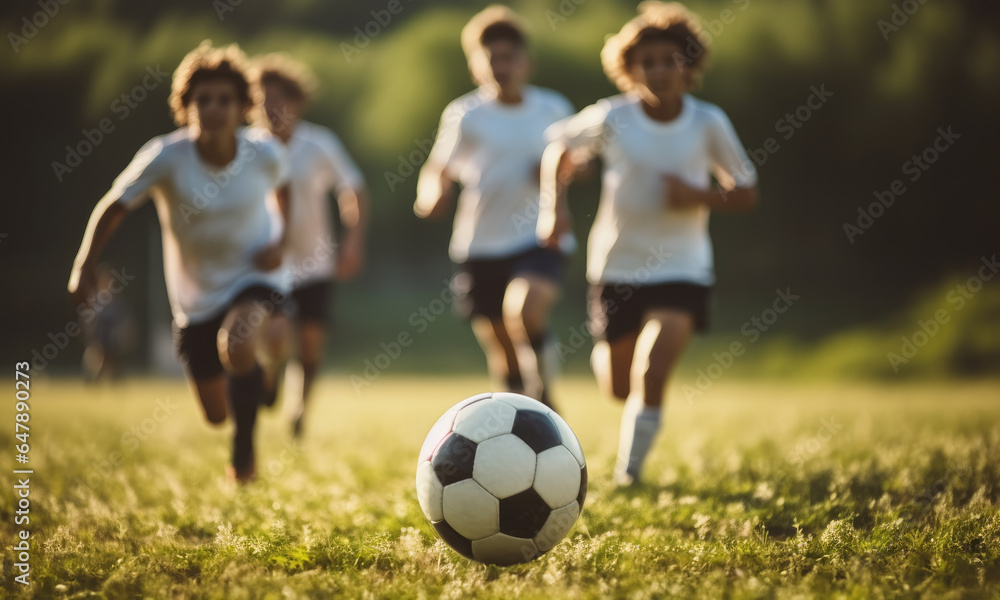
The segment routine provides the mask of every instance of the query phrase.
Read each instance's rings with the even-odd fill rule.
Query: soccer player
[[[546,361],[544,350],[550,341],[549,314],[559,294],[566,253],[572,251],[575,242],[568,232],[549,248],[540,248],[534,233],[538,213],[539,163],[546,144],[544,132],[547,127],[572,113],[571,104],[559,93],[527,84],[531,68],[527,37],[519,18],[507,7],[491,6],[474,16],[461,32],[462,45],[477,89],[451,102],[443,112],[435,143],[419,176],[415,213],[422,218],[442,216],[454,196],[454,181],[462,183],[449,251],[450,257],[458,266],[455,289],[461,296],[458,307],[470,317],[473,332],[484,350],[491,376],[509,390],[524,393],[550,404],[547,387],[552,360]]]
[[[242,127],[248,112],[260,105],[261,92],[247,71],[246,58],[237,45],[215,48],[207,40],[183,58],[173,77],[169,102],[178,130],[147,142],[93,210],[67,287],[77,302],[85,301],[96,290],[96,263],[103,247],[128,214],[152,196],[162,230],[165,279],[173,317],[174,338],[177,355],[210,424],[219,425],[231,414],[235,424],[230,478],[243,484],[256,476],[253,431],[259,404],[273,402],[273,375],[286,356],[288,323],[284,312],[287,271],[281,268],[287,229],[282,226],[289,206],[282,186],[288,169],[283,149],[264,131]]]
[[[556,178],[558,160],[569,152],[599,155],[604,161],[601,199],[588,241],[587,277],[592,286],[587,300],[595,342],[591,363],[602,391],[624,401],[615,479],[620,485],[634,484],[659,427],[666,384],[692,333],[707,328],[709,292],[714,281],[712,248],[707,225],[711,211],[746,211],[757,205],[757,176],[728,117],[720,108],[690,96],[704,70],[708,49],[696,18],[680,3],[643,2],[639,14],[606,42],[600,57],[606,74],[624,94],[600,101],[552,127],[548,133],[552,141],[542,160],[542,209],[538,224],[539,239],[551,245],[569,225],[564,185]]]
[[[358,273],[363,264],[368,210],[367,192],[363,176],[335,134],[326,128],[300,119],[315,88],[314,78],[308,68],[282,54],[270,54],[254,60],[264,93],[265,125],[287,148],[290,165],[289,185],[292,208],[290,217],[288,253],[292,275],[292,295],[296,305],[294,353],[301,367],[301,377],[286,377],[285,392],[294,412],[292,427],[295,437],[301,436],[306,404],[322,358],[334,277],[341,281],[349,279]],[[336,242],[329,223],[328,194],[336,190],[343,233]]]

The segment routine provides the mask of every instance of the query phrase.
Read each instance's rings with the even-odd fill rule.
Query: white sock
[[[626,402],[622,413],[618,456],[615,471],[616,475],[627,475],[638,480],[642,466],[660,427],[662,410],[660,406],[652,407],[644,405],[641,400],[630,400]]]

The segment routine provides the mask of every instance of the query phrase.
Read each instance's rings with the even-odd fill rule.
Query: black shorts
[[[612,341],[630,332],[637,332],[641,326],[643,317],[648,310],[659,308],[674,309],[688,313],[693,317],[695,331],[701,332],[706,330],[708,326],[710,287],[686,282],[670,282],[650,285],[631,285],[623,283],[592,285],[588,293],[588,309],[591,333],[596,340]]]
[[[329,308],[330,300],[334,291],[334,283],[330,280],[315,280],[292,290],[292,296],[296,309],[296,319],[300,322],[308,322],[323,325],[327,323],[329,316]]]
[[[526,251],[507,257],[495,259],[472,259],[457,266],[454,288],[457,294],[456,307],[464,317],[482,316],[492,319],[502,318],[502,308],[504,296],[509,282],[518,276],[528,274],[539,275],[560,284],[564,276],[566,256],[558,250],[541,248],[533,248]]]
[[[178,359],[189,378],[196,380],[210,379],[225,372],[219,355],[217,336],[227,314],[232,307],[242,302],[257,301],[263,304],[268,315],[277,312],[283,314],[292,314],[294,302],[284,295],[268,286],[259,284],[250,286],[242,291],[216,316],[206,321],[190,324],[182,329],[173,323],[173,340]]]

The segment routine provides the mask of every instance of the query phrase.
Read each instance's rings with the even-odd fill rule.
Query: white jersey
[[[521,103],[514,105],[501,104],[495,96],[481,88],[451,102],[443,113],[436,140],[427,163],[444,167],[447,174],[462,184],[449,251],[451,259],[459,264],[471,259],[484,259],[505,257],[537,246],[535,231],[538,216],[539,188],[538,168],[546,143],[544,132],[551,124],[572,114],[572,106],[566,98],[554,91],[526,85]],[[569,252],[575,242],[568,236],[562,249]]]
[[[288,251],[293,287],[298,287],[310,281],[332,278],[335,274],[335,241],[330,222],[328,193],[333,189],[338,193],[347,189],[359,191],[365,187],[363,176],[344,148],[337,136],[327,128],[307,122],[298,122],[287,146],[290,168],[289,178],[290,200]]]
[[[725,113],[716,106],[685,95],[680,116],[669,122],[657,122],[645,114],[637,96],[622,95],[602,100],[552,127],[545,133],[551,141],[562,141],[569,149],[585,149],[604,158],[601,199],[588,242],[587,277],[591,283],[626,283],[651,284],[669,282],[688,282],[710,286],[714,281],[713,257],[708,228],[710,209],[705,206],[683,209],[668,208],[664,175],[676,176],[692,187],[709,190],[713,173],[722,184],[749,188],[757,183],[756,172]]]
[[[186,127],[172,133],[154,138],[143,146],[129,165],[115,181],[108,195],[131,211],[152,195],[161,227],[165,281],[174,320],[180,328],[216,317],[240,291],[253,284],[264,284],[283,292],[288,290],[288,272],[286,267],[267,272],[256,269],[253,259],[259,250],[280,239],[283,223],[274,190],[283,183],[287,175],[287,162],[284,150],[264,131],[242,128],[237,131],[237,155],[227,167],[217,168],[204,163]]]

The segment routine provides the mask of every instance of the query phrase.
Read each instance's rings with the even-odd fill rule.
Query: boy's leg
[[[624,400],[629,396],[631,370],[639,331],[631,331],[611,341],[602,340],[596,341],[591,356],[591,365],[600,389],[606,396],[619,400]]]
[[[266,406],[273,406],[276,400],[279,376],[283,373],[290,354],[290,341],[291,319],[278,309],[268,316],[262,326],[261,337],[256,347],[257,357],[264,371],[265,387],[266,392],[263,401]]]
[[[630,379],[637,338],[642,326],[643,304],[636,297],[637,289],[619,284],[598,284],[590,287],[587,296],[587,303],[590,332],[595,341],[591,357],[591,365],[600,390],[609,398],[625,400],[630,392]]]
[[[689,313],[677,310],[657,308],[646,312],[642,329],[637,338],[631,372],[630,389],[622,415],[618,456],[615,472],[616,479],[621,483],[629,483],[638,479],[647,454],[660,427],[663,398],[668,378],[687,345],[694,328],[693,318]]]
[[[190,383],[194,389],[196,395],[199,399],[203,409],[206,420],[213,425],[221,425],[226,421],[228,414],[228,387],[226,374],[222,373],[213,377],[201,379],[190,379]]]
[[[469,261],[460,267],[461,271],[453,280],[458,296],[457,301],[459,310],[470,318],[470,323],[474,334],[485,354],[491,380],[508,391],[518,393],[524,393],[523,378],[519,368],[515,349],[503,320],[503,300],[505,288],[510,277],[511,261],[507,259]]]
[[[255,459],[253,435],[258,409],[274,391],[267,388],[264,369],[258,360],[258,349],[272,362],[287,350],[287,343],[282,336],[287,334],[287,319],[282,315],[276,314],[273,306],[267,306],[264,302],[251,300],[239,300],[226,313],[217,338],[219,357],[228,375],[228,397],[235,424],[232,467],[235,479],[240,482],[251,481],[255,475]]]
[[[289,377],[287,367],[285,378],[285,392],[286,401],[291,401],[294,397],[296,402],[293,414],[293,434],[297,437],[301,436],[306,405],[309,399],[311,390],[319,369],[322,359],[325,340],[325,328],[321,323],[310,321],[299,321],[296,328],[297,334],[297,351],[298,366],[301,371],[298,378]],[[294,396],[288,392],[295,383]]]
[[[295,369],[284,369],[285,383],[285,397],[291,408],[293,436],[297,437],[301,436],[306,405],[310,397],[312,387],[321,365],[326,337],[326,326],[328,319],[330,299],[333,291],[333,282],[325,280],[317,280],[297,288],[291,293],[295,306],[295,316],[290,325],[295,331],[295,356],[297,364]]]
[[[192,391],[200,402],[206,420],[213,425],[221,425],[226,421],[228,414],[228,390],[226,374],[217,349],[217,333],[222,321],[222,316],[210,321],[191,325],[182,329],[174,323],[172,330],[175,349]]]
[[[487,358],[487,364],[491,379],[503,385],[507,391],[518,393],[524,393],[524,385],[515,350],[504,324],[501,318],[490,318],[483,316],[476,316],[471,319],[472,329]]]
[[[503,302],[503,321],[515,351],[526,394],[552,407],[548,392],[552,370],[557,366],[546,360],[545,346],[552,338],[549,321],[550,310],[559,297],[559,285],[555,280],[533,273],[524,273],[511,280],[506,289]]]

